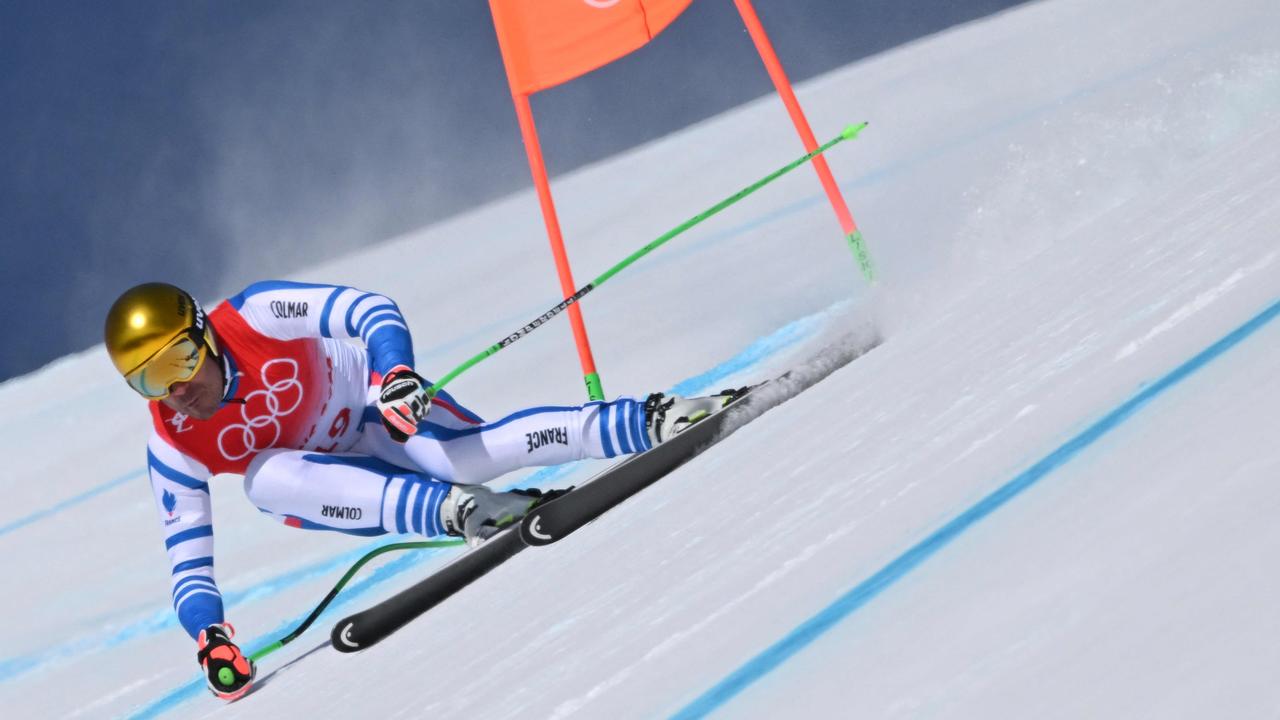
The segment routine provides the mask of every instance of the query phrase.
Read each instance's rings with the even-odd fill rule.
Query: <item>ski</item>
[[[505,530],[441,569],[408,588],[365,610],[339,620],[332,629],[331,638],[333,647],[340,652],[356,652],[370,647],[486,574],[525,548],[515,527]]]
[[[729,411],[749,395],[749,391],[736,398],[723,409],[694,424],[654,449],[628,458],[596,476],[584,486],[536,506],[527,517],[544,518],[509,528],[417,583],[373,606],[337,621],[331,632],[332,645],[338,651],[348,653],[367,649],[483,576],[530,545],[544,545],[572,532],[692,457],[714,440]],[[554,532],[550,535],[540,532],[541,522]],[[562,504],[570,496],[578,501]]]
[[[568,534],[684,462],[713,441],[729,410],[747,396],[748,392],[736,398],[723,409],[692,425],[665,443],[644,453],[632,456],[596,476],[585,486],[549,500],[533,509],[533,518],[547,518],[554,535],[540,533],[538,521],[509,528],[417,583],[373,606],[337,621],[330,633],[333,648],[345,653],[356,652],[372,646],[486,574],[530,545],[544,545]],[[570,504],[561,504],[570,495],[580,501]]]

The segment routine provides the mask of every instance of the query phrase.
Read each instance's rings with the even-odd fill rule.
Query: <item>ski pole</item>
[[[394,543],[382,546],[367,553],[355,563],[350,568],[324,598],[298,626],[286,635],[249,655],[249,659],[255,662],[281,648],[295,639],[308,629],[333,600],[359,569],[372,559],[382,554],[393,551],[413,549],[450,547],[462,545],[466,542],[461,539],[452,539],[448,540],[435,540]]]
[[[462,373],[538,328],[633,263],[684,232],[734,204],[785,174],[809,161],[843,141],[855,139],[868,123],[864,122],[844,128],[839,136],[710,207],[652,241],[617,264],[529,323],[469,359],[445,375],[427,390],[432,397],[442,388]]]

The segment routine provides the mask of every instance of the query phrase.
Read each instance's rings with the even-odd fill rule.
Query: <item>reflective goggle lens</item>
[[[206,347],[186,333],[176,338],[145,362],[142,366],[125,376],[127,383],[136,391],[148,399],[159,400],[167,397],[173,384],[190,381],[198,372],[207,354]]]

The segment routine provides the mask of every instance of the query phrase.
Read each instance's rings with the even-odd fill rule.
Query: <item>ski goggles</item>
[[[208,349],[197,330],[193,328],[178,335],[136,369],[125,375],[126,383],[142,396],[151,400],[161,400],[168,397],[173,384],[191,381],[201,368],[208,354]]]

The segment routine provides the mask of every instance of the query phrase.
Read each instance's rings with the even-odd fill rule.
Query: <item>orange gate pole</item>
[[[512,94],[519,125],[557,270],[562,292],[565,298],[572,296],[576,289],[550,189],[549,182],[528,96],[513,89]],[[604,400],[604,395],[601,381],[596,369],[580,307],[576,302],[568,307],[568,313],[588,394],[590,400]]]
[[[767,71],[793,122],[807,152],[813,152],[819,145],[810,127],[773,47],[750,0],[734,0]],[[861,271],[869,283],[875,281],[874,271],[860,231],[857,226],[823,155],[818,155],[812,159],[814,168],[834,210]]]

